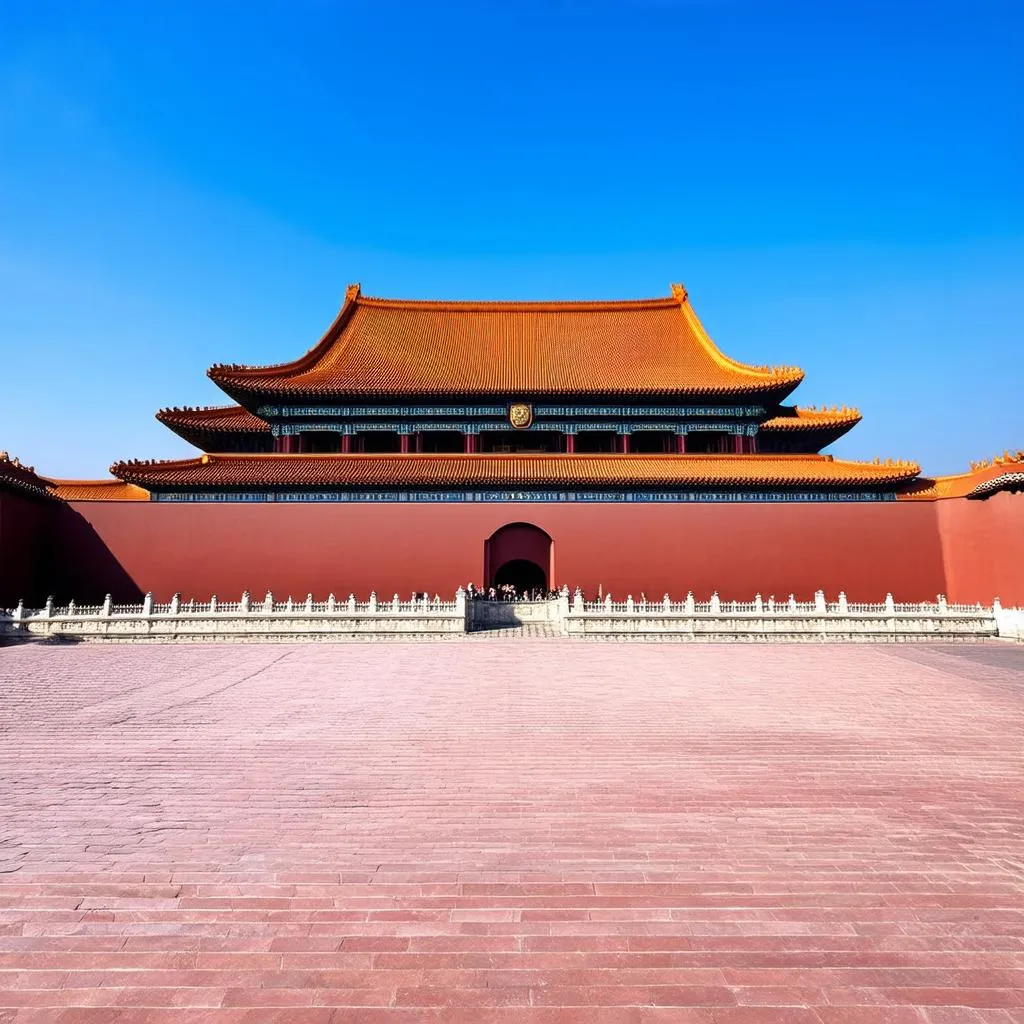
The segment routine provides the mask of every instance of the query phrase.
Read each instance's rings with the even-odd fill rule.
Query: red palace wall
[[[1024,493],[1000,492],[985,500],[949,500],[936,503],[941,536],[949,600],[958,602],[988,604],[997,596],[1004,606],[1024,607]]]
[[[717,589],[723,599],[750,599],[755,592],[808,599],[820,587],[832,598],[842,589],[851,600],[880,600],[890,590],[898,600],[931,600],[945,588],[944,557],[948,558],[938,530],[936,502],[647,505],[643,504],[259,504],[95,502],[64,507],[57,521],[55,555],[45,587],[60,599],[95,600],[107,592],[124,601],[150,589],[160,601],[179,591],[185,597],[234,599],[243,591],[323,598],[332,590],[336,595],[425,591],[449,594],[468,581],[483,585],[485,541],[501,526],[519,521],[537,525],[553,538],[554,583],[620,595],[681,596],[691,589],[699,599]]]
[[[0,607],[14,607],[20,598],[32,605],[45,600],[46,594],[42,592],[39,567],[44,563],[49,535],[49,519],[56,506],[47,501],[31,498],[0,490]]]

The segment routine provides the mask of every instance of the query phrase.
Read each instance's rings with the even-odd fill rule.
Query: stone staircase
[[[506,636],[539,637],[564,636],[564,618],[559,614],[559,599],[520,602],[470,601],[467,618],[467,631],[472,634],[486,634]]]

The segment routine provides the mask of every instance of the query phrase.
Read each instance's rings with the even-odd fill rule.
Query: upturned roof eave
[[[249,410],[239,406],[221,406],[217,407],[205,407],[163,408],[154,415],[157,420],[188,443],[202,450],[207,450],[207,442],[221,440],[231,436],[242,438],[258,436],[270,433],[269,425]],[[259,423],[245,423],[244,418],[247,413]]]

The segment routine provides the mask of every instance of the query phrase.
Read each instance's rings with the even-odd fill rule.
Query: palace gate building
[[[951,600],[1024,603],[1024,462],[1010,453],[958,477],[925,478],[913,461],[844,461],[821,452],[861,419],[855,408],[806,409],[788,401],[804,376],[799,368],[744,365],[724,355],[706,333],[681,285],[664,298],[616,302],[430,302],[370,298],[352,285],[334,322],[314,348],[293,362],[267,367],[216,365],[207,372],[232,403],[214,408],[165,408],[157,418],[199,450],[194,458],[170,461],[121,461],[100,481],[50,480],[9,459],[0,460],[0,603],[56,597],[132,599],[140,594],[232,597],[244,590],[285,594],[450,592],[463,583],[582,587],[589,592],[708,596],[714,589],[725,599],[845,592],[851,600],[922,600],[945,592]]]

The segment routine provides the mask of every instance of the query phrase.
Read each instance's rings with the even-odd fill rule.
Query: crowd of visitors
[[[528,588],[517,588],[514,584],[508,583],[486,588],[478,588],[473,583],[469,583],[466,589],[469,600],[507,601],[531,601],[552,600],[559,596],[558,591],[553,589],[546,590],[538,587]]]

